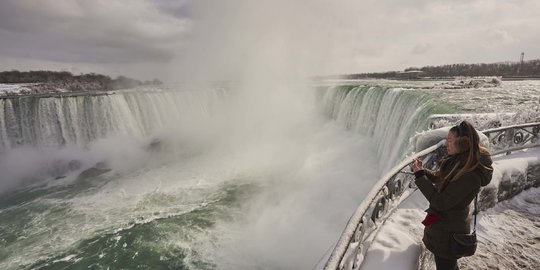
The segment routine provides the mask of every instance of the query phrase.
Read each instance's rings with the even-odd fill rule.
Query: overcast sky
[[[412,66],[484,62],[517,61],[521,52],[525,52],[525,59],[540,59],[540,0],[417,0],[401,1],[379,0],[286,0],[259,1],[245,0],[31,0],[1,0],[0,5],[0,70],[29,70],[44,69],[102,73],[114,76],[122,74],[142,79],[158,78],[168,80],[235,78],[256,74],[291,73],[301,75],[350,73],[399,70]]]

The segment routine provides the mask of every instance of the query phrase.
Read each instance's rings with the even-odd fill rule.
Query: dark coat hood
[[[493,173],[492,160],[489,154],[481,154],[480,159],[480,163],[476,169],[475,168],[475,172],[479,175],[481,182],[481,186],[485,186],[489,184],[491,181]]]

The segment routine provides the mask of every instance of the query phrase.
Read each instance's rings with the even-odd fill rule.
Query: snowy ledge
[[[540,253],[540,205],[540,149],[531,149],[508,156],[502,156],[494,158],[494,172],[492,182],[482,189],[479,199],[480,208],[485,211],[480,212],[477,233],[479,237],[479,245],[476,256],[460,259],[460,269],[534,269],[534,265],[540,265],[540,258],[536,255]],[[425,210],[428,206],[427,201],[420,192],[416,191],[399,205],[395,212],[388,218],[377,234],[366,254],[365,259],[360,269],[368,270],[375,269],[434,269],[432,254],[424,249],[421,239],[423,232],[423,227],[420,221],[424,218]]]

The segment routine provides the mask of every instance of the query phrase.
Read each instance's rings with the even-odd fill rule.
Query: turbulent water
[[[378,81],[314,87],[273,85],[243,87],[231,85],[219,88],[154,92],[128,92],[109,95],[47,98],[24,97],[0,100],[0,269],[310,269],[336,241],[350,215],[382,172],[403,157],[409,139],[415,132],[426,129],[428,116],[437,113],[477,111],[478,102],[455,101],[455,90],[436,90],[424,82],[400,83]],[[521,91],[540,96],[540,87],[533,83],[513,83],[512,89],[497,89],[502,96]],[[505,102],[532,104],[518,96]],[[478,96],[483,100],[491,97],[482,90]],[[475,97],[473,90],[461,90]]]

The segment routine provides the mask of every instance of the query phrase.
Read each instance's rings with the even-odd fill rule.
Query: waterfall
[[[109,95],[58,97],[21,97],[0,100],[0,152],[24,145],[47,147],[59,147],[65,145],[77,145],[82,147],[94,140],[116,134],[125,134],[139,138],[146,138],[166,129],[174,128],[188,130],[194,126],[208,120],[216,109],[216,103],[225,92],[225,89],[204,91],[132,92]],[[453,110],[427,93],[408,89],[364,85],[358,86],[343,85],[322,88],[321,99],[325,113],[355,132],[373,138],[376,151],[381,165],[390,166],[402,156],[408,144],[408,139],[416,132],[427,128],[427,120],[429,115],[437,113],[449,113]]]
[[[162,92],[121,92],[111,95],[60,97],[21,97],[0,99],[0,191],[14,196],[4,196],[1,219],[12,242],[6,243],[7,259],[0,263],[0,268],[22,268],[57,267],[67,263],[86,268],[104,261],[112,267],[129,263],[154,267],[215,262],[217,268],[246,269],[257,267],[298,269],[312,263],[335,240],[350,214],[369,190],[384,165],[401,154],[398,148],[407,141],[409,134],[422,128],[431,111],[442,113],[441,107],[426,94],[414,91],[380,87],[348,86],[325,87],[322,92],[286,87],[280,93],[265,85],[253,85],[259,89],[244,92],[233,87],[217,90]],[[157,151],[148,150],[148,143],[131,138],[164,138]],[[161,235],[187,248],[173,249],[168,241],[155,244],[155,235]],[[175,255],[164,262],[156,249]],[[290,261],[281,262],[293,249],[298,251]],[[373,157],[372,145],[376,146],[381,164]],[[315,108],[322,109],[336,121],[330,121]],[[16,234],[29,238],[21,242],[10,236]],[[341,124],[365,136],[345,131]],[[320,94],[317,105],[312,98],[314,94]],[[109,250],[102,259],[100,250]],[[303,243],[313,241],[308,250]],[[75,258],[65,263],[61,258]],[[130,239],[141,239],[134,242],[123,242]],[[52,236],[56,245],[49,245]]]
[[[366,85],[358,86],[341,86],[321,88],[322,92],[321,98],[323,109],[327,115],[354,131],[372,138],[379,161],[383,168],[389,168],[403,156],[411,137],[416,132],[426,129],[428,116],[435,113],[444,113],[451,112],[452,108],[437,100],[432,96],[423,92],[408,89]]]
[[[57,97],[24,97],[4,99],[0,99],[0,152],[19,146],[27,145],[45,147],[59,147],[67,144],[72,145],[84,146],[91,141],[111,135],[122,134],[143,138],[161,130],[176,127],[190,126],[193,121],[201,121],[212,114],[212,108],[222,92],[216,91],[173,91],[169,92],[130,92],[119,94],[91,96],[93,95]]]

